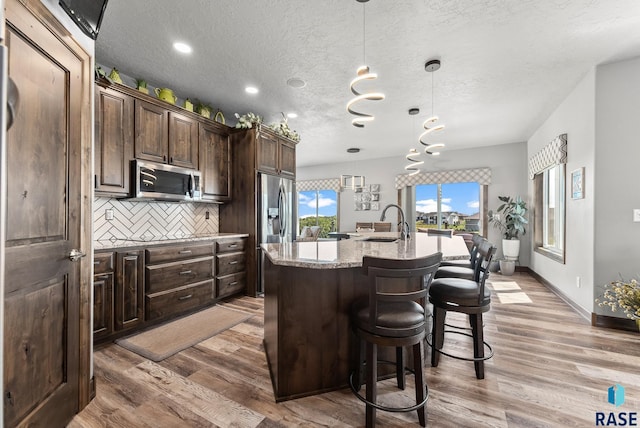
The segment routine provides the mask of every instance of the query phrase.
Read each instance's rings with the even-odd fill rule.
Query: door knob
[[[86,254],[76,249],[72,249],[69,255],[69,259],[72,261],[77,261],[86,256]]]

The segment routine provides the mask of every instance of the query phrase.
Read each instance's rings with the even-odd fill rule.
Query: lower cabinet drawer
[[[146,310],[147,320],[153,320],[166,317],[193,309],[201,306],[205,306],[213,302],[214,298],[214,280],[209,280],[176,288],[171,290],[146,295]]]
[[[245,265],[246,255],[244,252],[238,252],[234,253],[226,253],[220,254],[216,256],[216,276],[222,276],[246,270],[245,269]]]
[[[146,293],[154,293],[174,289],[179,286],[202,281],[213,278],[213,256],[206,257],[156,265],[146,265]]]
[[[221,277],[217,277],[216,282],[216,297],[218,298],[233,294],[241,291],[245,289],[246,281],[246,272],[241,272]]]

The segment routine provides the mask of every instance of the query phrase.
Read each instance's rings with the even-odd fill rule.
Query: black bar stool
[[[429,300],[433,305],[433,321],[431,337],[431,365],[436,368],[441,354],[463,360],[474,361],[476,376],[479,380],[484,378],[484,361],[493,356],[493,351],[490,345],[483,340],[483,313],[489,311],[491,299],[490,291],[484,286],[489,274],[489,265],[497,249],[488,241],[484,240],[478,247],[478,258],[475,268],[473,280],[468,279],[449,277],[436,279],[432,282],[429,292]],[[445,332],[462,334],[473,337],[474,357],[469,358],[453,355],[442,351]],[[447,311],[459,312],[468,314],[472,333],[468,334],[460,331],[450,330],[445,330],[445,320]],[[484,351],[485,345],[489,350],[489,355],[485,356]]]
[[[425,310],[427,291],[442,258],[441,252],[429,256],[410,260],[400,260],[371,257],[367,256],[363,257],[363,273],[369,276],[369,297],[355,302],[351,310],[352,326],[360,342],[360,353],[356,370],[350,374],[349,382],[352,390],[357,397],[366,404],[366,427],[373,427],[375,423],[376,409],[394,412],[405,412],[417,410],[420,426],[426,426],[426,414],[425,409],[428,398],[428,390],[424,381],[423,362],[423,341],[426,336],[426,323]],[[396,375],[399,388],[404,389],[404,347],[412,346],[413,352],[416,398],[416,405],[400,408],[391,408],[377,404],[377,383],[378,346],[396,347]],[[358,392],[362,383],[362,363],[366,366],[366,399]],[[366,360],[362,355],[366,346]],[[353,385],[355,376],[358,385]]]

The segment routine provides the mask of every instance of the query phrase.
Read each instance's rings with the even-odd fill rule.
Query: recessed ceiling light
[[[192,50],[191,46],[181,42],[175,42],[173,45],[174,49],[175,49],[180,52],[183,53],[187,54],[192,52]]]
[[[306,86],[306,82],[299,78],[295,77],[287,80],[287,84],[292,87],[295,88],[302,88]]]
[[[258,88],[251,86],[247,86],[245,89],[246,92],[250,94],[257,94],[259,92]]]
[[[290,118],[296,118],[299,116],[296,113],[292,112],[288,113],[287,112],[287,117]]]

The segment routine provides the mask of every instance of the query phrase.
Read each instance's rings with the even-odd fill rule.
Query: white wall
[[[443,151],[440,157],[427,160],[423,166],[423,171],[452,170],[470,168],[489,167],[492,171],[492,183],[489,187],[489,209],[496,209],[499,195],[521,195],[526,198],[527,190],[527,162],[526,151],[527,147],[524,142],[505,145],[483,147],[474,149],[451,151]],[[390,203],[397,203],[397,192],[395,188],[395,179],[396,175],[405,173],[404,167],[407,163],[405,156],[397,157],[304,167],[297,167],[297,180],[305,180],[338,177],[342,174],[360,174],[366,177],[367,184],[381,184],[380,203],[381,208]],[[356,221],[379,221],[381,211],[354,211],[353,191],[345,191],[340,194],[340,231],[354,231]],[[520,259],[521,266],[529,266],[529,228],[527,234],[523,238]],[[498,231],[490,228],[488,238],[500,248],[501,237]],[[393,222],[396,218],[395,210],[389,210],[387,219]]]
[[[602,291],[601,286],[621,277],[626,279],[637,278],[640,273],[640,223],[632,222],[632,210],[640,207],[640,146],[639,142],[640,128],[640,57],[630,60],[599,66],[596,72],[596,112],[595,116],[596,130],[595,161],[595,261],[594,265],[596,290],[596,298]],[[596,307],[596,312],[611,315],[610,311]],[[618,312],[618,316],[625,316]]]
[[[528,158],[534,155],[542,148],[560,134],[567,133],[567,145],[566,230],[566,263],[562,264],[532,251],[530,268],[551,283],[584,309],[591,312],[594,299],[593,287],[594,283],[594,208],[595,200],[594,183],[598,174],[594,169],[595,133],[595,71],[591,70],[527,142]],[[584,186],[585,199],[571,200],[569,181],[571,171],[580,167],[585,167]],[[529,200],[531,204],[533,194],[533,184],[529,182]],[[578,275],[582,284],[579,289],[576,284]]]

